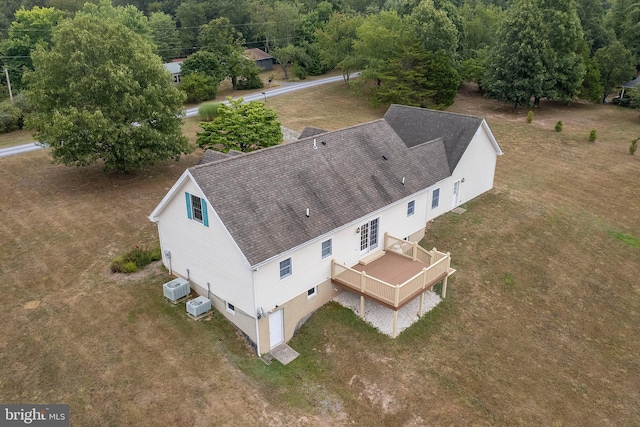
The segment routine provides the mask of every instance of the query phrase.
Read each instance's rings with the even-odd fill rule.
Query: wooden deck
[[[364,271],[365,273],[391,285],[401,285],[422,271],[427,266],[419,261],[415,261],[392,251],[387,251],[384,255],[366,265],[358,264],[350,268],[360,272]]]
[[[435,248],[428,252],[415,242],[408,242],[385,233],[385,251],[371,254],[362,258],[359,263],[353,266],[346,266],[332,259],[331,281],[335,284],[357,293],[363,297],[372,299],[396,311],[417,296],[432,288],[436,283],[443,281],[442,297],[446,297],[446,284],[448,276],[455,272],[450,266],[450,254],[438,251]],[[361,300],[362,306],[365,300]]]

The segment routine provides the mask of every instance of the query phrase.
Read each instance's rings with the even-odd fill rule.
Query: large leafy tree
[[[611,90],[623,83],[633,78],[635,69],[635,59],[629,50],[624,47],[619,41],[615,41],[611,45],[598,49],[594,55],[594,59],[598,62],[603,91],[602,96],[603,103]]]
[[[354,16],[340,13],[333,13],[330,18],[323,27],[315,32],[315,35],[323,64],[330,69],[337,67],[341,68],[345,82],[349,83],[349,76],[353,70],[359,67],[362,62],[362,58],[358,56],[353,46],[353,43],[357,35],[357,30],[364,20],[358,15]]]
[[[224,73],[219,57],[213,53],[206,51],[198,51],[184,60],[181,65],[181,75],[186,76],[195,73],[199,73],[215,79],[217,85],[224,77]]]
[[[227,77],[231,80],[233,89],[262,87],[262,82],[258,75],[261,70],[256,66],[254,62],[244,57],[244,40],[242,34],[234,29],[235,28],[227,18],[216,18],[205,24],[200,27],[198,40],[202,49],[207,52],[209,57],[215,57],[220,65],[221,75],[221,79]]]
[[[592,54],[601,47],[608,45],[613,36],[611,32],[605,27],[605,14],[602,0],[581,0],[577,2],[577,11],[584,33],[584,38]]]
[[[380,76],[386,70],[389,59],[395,55],[399,46],[407,45],[410,39],[416,38],[408,24],[407,19],[400,16],[394,11],[384,11],[379,14],[368,16],[362,24],[357,28],[357,38],[354,42],[354,49],[356,56],[363,58],[365,61],[365,66],[362,72],[360,81],[375,80],[381,84]]]
[[[180,35],[177,29],[175,20],[169,15],[162,12],[153,12],[149,19],[149,25],[151,29],[152,38],[157,47],[157,51],[165,63],[168,62],[173,58],[177,58],[181,56],[181,44]]]
[[[94,19],[98,19],[106,21],[113,21],[122,24],[139,35],[143,36],[147,40],[151,41],[151,29],[148,18],[139,10],[135,6],[131,5],[120,6],[114,7],[110,0],[100,0],[96,3],[86,2],[83,7],[75,16],[89,16]]]
[[[640,0],[613,0],[609,11],[606,17],[606,23],[609,29],[613,31],[617,39],[638,59],[640,58]]]
[[[232,149],[244,152],[254,151],[264,147],[274,146],[281,142],[283,137],[280,124],[277,120],[277,114],[275,110],[266,107],[264,103],[257,101],[245,103],[243,99],[234,100],[228,97],[229,105],[222,104],[218,109],[217,116],[211,121],[200,124],[204,131],[198,134],[197,144],[204,149],[216,149],[225,153]]]
[[[550,48],[550,43],[547,36],[547,28],[537,0],[521,0],[508,9],[499,29],[497,43],[491,52],[487,68],[487,75],[485,81],[487,96],[517,105],[530,102],[531,97],[539,98],[545,94],[549,78],[547,61]]]
[[[541,9],[546,29],[545,36],[549,42],[549,49],[545,53],[545,60],[547,75],[545,87],[542,95],[555,100],[569,101],[577,95],[581,87],[585,71],[584,58],[580,52],[584,43],[584,36],[576,8],[575,0],[541,0]]]
[[[457,53],[459,42],[459,34],[458,29],[450,18],[445,10],[436,8],[434,4],[433,0],[422,0],[413,10],[411,16],[411,23],[423,45],[428,50],[434,52],[441,50],[445,51],[449,56],[453,57]]]
[[[159,57],[153,53],[154,47],[146,38],[136,33],[117,20],[98,18],[82,12],[71,20],[64,21],[54,30],[51,51],[38,47],[32,56],[35,70],[26,76],[29,86],[29,96],[36,110],[27,117],[27,125],[35,131],[35,138],[50,146],[54,161],[67,165],[84,166],[103,160],[106,169],[124,172],[170,158],[176,158],[190,150],[188,142],[181,132],[181,120],[178,116],[182,108],[183,95],[172,85]]]
[[[25,71],[33,69],[31,58],[31,53],[39,44],[46,48],[50,43],[52,30],[63,17],[63,13],[53,8],[44,8],[36,6],[29,10],[22,9],[16,10],[15,17],[8,32],[8,38],[0,43],[0,52],[3,57],[3,65],[8,70],[13,91],[18,91],[25,87],[21,77]]]

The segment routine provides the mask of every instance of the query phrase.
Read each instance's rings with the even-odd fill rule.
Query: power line
[[[214,26],[224,28],[231,27],[261,26],[267,25],[278,24],[301,23],[304,21],[304,18],[298,18],[298,19],[279,21],[251,22],[239,24],[233,24],[216,25]],[[33,32],[50,32],[52,29],[41,29],[27,28],[21,29],[17,28],[5,27],[0,29],[0,31],[4,31]],[[203,25],[207,25],[211,23],[210,21],[198,26],[182,26],[170,27],[168,26],[164,28],[160,27],[160,29],[175,29],[180,30],[195,29],[199,29]]]

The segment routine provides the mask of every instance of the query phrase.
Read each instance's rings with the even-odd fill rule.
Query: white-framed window
[[[437,208],[439,204],[439,200],[440,190],[439,188],[435,189],[434,189],[432,193],[432,204],[431,208],[433,209]]]
[[[311,298],[315,296],[316,296],[317,292],[317,287],[313,287],[307,291],[307,298]]]
[[[226,311],[231,313],[234,314],[235,314],[235,306],[232,304],[228,302],[226,304]]]
[[[292,262],[291,257],[280,262],[280,279],[282,279],[291,275],[292,273]]]
[[[332,239],[325,240],[327,241],[322,242],[322,249],[321,253],[323,259],[327,257],[332,255]]]
[[[207,207],[205,200],[195,195],[185,192],[186,199],[186,203],[187,217],[198,222],[202,223],[203,225],[208,226],[208,222]]]
[[[414,214],[415,210],[415,200],[408,202],[407,211],[407,216],[411,216]]]

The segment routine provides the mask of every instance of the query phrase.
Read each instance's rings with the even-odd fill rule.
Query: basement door
[[[276,346],[284,341],[284,335],[283,312],[283,308],[274,312],[269,315],[269,321],[270,343],[270,349],[272,349]]]
[[[378,247],[379,235],[379,217],[369,222],[363,224],[360,228],[360,246],[361,254],[367,253]]]
[[[460,183],[462,182],[459,180],[454,183],[453,194],[452,205],[452,209],[453,208],[457,207],[459,203]]]

